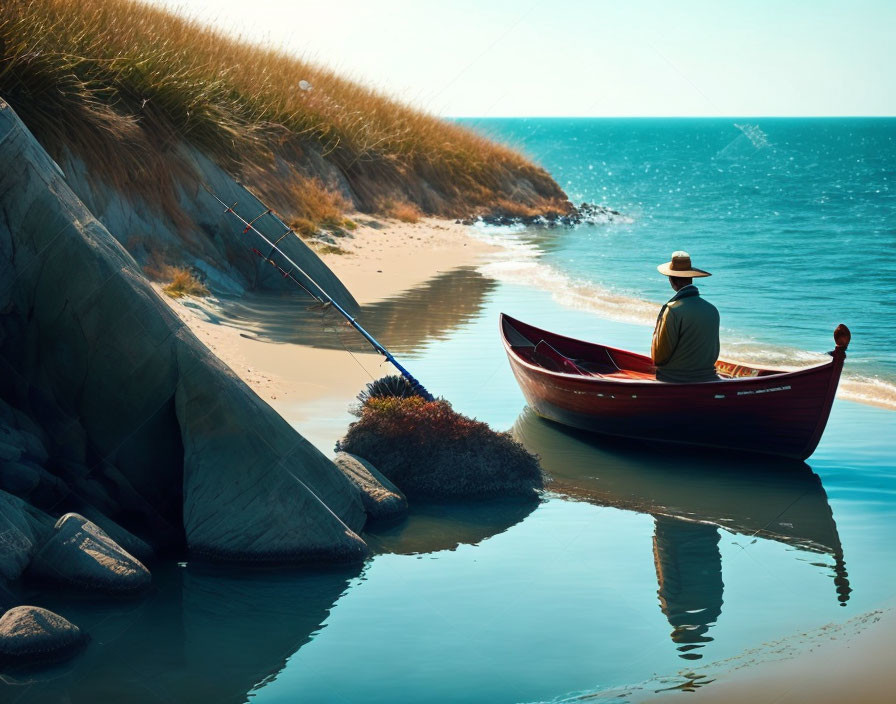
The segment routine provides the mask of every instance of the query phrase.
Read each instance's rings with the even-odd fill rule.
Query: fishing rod
[[[269,207],[250,221],[245,220],[234,210],[236,203],[229,205],[203,184],[204,189],[225,209],[224,213],[232,215],[244,225],[243,235],[251,231],[272,248],[267,256],[254,246],[252,252],[268,263],[275,267],[284,278],[288,278],[299,286],[309,295],[320,303],[333,306],[347,321],[355,329],[369,342],[376,352],[384,356],[387,361],[393,365],[410,384],[413,390],[427,401],[432,401],[433,397],[413,375],[380,343],[368,332],[334,299],[305,271],[279,247],[279,243],[290,234],[295,234],[294,230],[286,225]],[[269,213],[286,231],[275,241],[271,241],[268,237],[255,227],[254,223]],[[276,251],[292,268],[288,270],[272,258]],[[300,273],[313,287],[319,293],[316,293],[295,276],[296,272]]]

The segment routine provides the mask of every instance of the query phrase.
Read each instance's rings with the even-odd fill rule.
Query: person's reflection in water
[[[680,657],[687,659],[698,659],[703,656],[695,651],[713,639],[706,634],[721,614],[723,599],[723,586],[719,545],[720,536],[716,526],[664,516],[655,516],[654,556],[659,588],[658,593],[661,608],[673,628],[671,639],[679,645]]]

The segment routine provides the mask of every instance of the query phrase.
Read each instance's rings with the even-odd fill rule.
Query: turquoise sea
[[[896,119],[885,118],[745,119],[509,119],[469,121],[478,129],[522,149],[547,168],[575,202],[588,201],[606,205],[624,215],[610,226],[581,227],[541,242],[537,268],[525,257],[491,268],[501,279],[548,289],[559,302],[623,320],[653,321],[657,304],[668,297],[668,283],[655,275],[655,265],[667,260],[673,250],[688,250],[697,266],[714,273],[699,285],[722,312],[724,353],[744,360],[797,366],[817,361],[813,354],[829,350],[833,327],[846,322],[855,336],[843,390],[846,397],[871,399],[896,408],[896,267]]]
[[[17,675],[0,688],[0,700],[20,702],[460,702],[497,704],[514,702],[631,701],[690,680],[692,673],[714,675],[752,660],[780,657],[827,624],[844,624],[870,610],[896,606],[896,411],[891,410],[896,358],[890,347],[896,322],[895,120],[532,120],[472,121],[476,127],[521,147],[548,169],[576,200],[596,201],[625,214],[615,222],[555,230],[477,227],[476,235],[503,245],[502,255],[484,266],[445,273],[410,292],[364,308],[358,317],[435,393],[450,399],[457,409],[511,432],[540,458],[555,481],[539,503],[417,504],[407,521],[364,534],[375,554],[362,566],[327,571],[222,569],[188,561],[155,567],[153,592],[140,601],[101,603],[36,592],[35,600],[86,628],[94,638],[84,655],[51,673]],[[639,446],[601,440],[539,420],[526,408],[499,341],[496,318],[501,310],[543,327],[640,351],[647,350],[654,313],[671,292],[654,267],[679,248],[715,275],[701,286],[722,312],[725,352],[749,360],[800,366],[823,358],[836,323],[846,322],[854,332],[846,363],[849,376],[818,449],[806,463]],[[341,349],[346,336],[333,336],[299,298],[266,302],[270,322],[263,335]],[[326,453],[351,419],[347,411],[302,431]]]

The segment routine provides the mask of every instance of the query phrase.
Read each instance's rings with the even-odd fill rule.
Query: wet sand
[[[840,704],[847,702],[858,704],[875,704],[893,701],[896,685],[894,638],[896,631],[896,611],[892,607],[882,611],[872,611],[842,624],[829,624],[809,633],[796,635],[748,652],[737,658],[689,673],[685,686],[674,687],[674,691],[644,699],[653,702],[674,701],[687,691],[689,702],[725,702],[729,704]]]
[[[377,221],[361,216],[356,218],[360,226],[348,236],[337,241],[337,245],[346,254],[320,253],[321,257],[327,265],[345,284],[359,303],[363,305],[384,299],[428,281],[440,273],[479,263],[500,249],[470,236],[468,227],[449,220],[425,218],[416,223],[404,223],[396,221]]]
[[[259,327],[250,321],[236,322],[224,312],[220,301],[213,297],[173,299],[163,295],[177,314],[200,339],[262,398],[300,431],[326,452],[331,450],[334,422],[348,423],[347,408],[368,381],[396,372],[378,354],[358,350],[367,348],[362,339],[334,314],[327,324],[336,329],[337,343],[329,348],[299,344],[260,335]],[[343,253],[320,251],[319,255],[344,283],[361,305],[374,304],[435,279],[445,272],[480,264],[499,249],[472,237],[467,227],[447,220],[427,218],[413,224],[394,221],[375,221],[360,215],[358,229],[339,240],[337,246]],[[302,298],[296,298],[296,312],[301,315]],[[340,339],[351,352],[337,344]],[[282,319],[283,307],[276,312]]]

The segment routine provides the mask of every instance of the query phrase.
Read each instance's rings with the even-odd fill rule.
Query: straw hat
[[[709,272],[692,267],[691,258],[687,252],[681,251],[677,251],[673,253],[670,261],[660,265],[657,268],[660,273],[667,276],[686,278],[695,278],[712,276]]]

